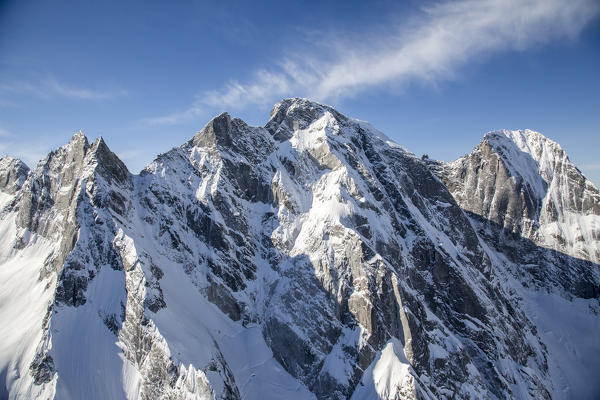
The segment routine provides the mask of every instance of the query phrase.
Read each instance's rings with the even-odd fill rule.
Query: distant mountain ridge
[[[132,175],[101,138],[90,144],[82,133],[41,161],[33,171],[16,159],[0,158],[0,338],[0,398],[115,399],[275,399],[596,398],[600,393],[594,374],[600,366],[600,308],[600,194],[572,163],[560,146],[534,131],[500,131],[488,133],[472,153],[451,163],[419,159],[365,123],[347,117],[327,106],[296,97],[276,104],[265,127],[253,127],[225,113],[214,118],[189,141],[157,157],[138,175]]]

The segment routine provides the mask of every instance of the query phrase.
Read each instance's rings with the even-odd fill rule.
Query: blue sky
[[[354,1],[252,2],[146,1],[142,2],[69,0],[43,1],[0,1],[0,153],[22,157],[31,167],[50,150],[66,143],[75,131],[82,130],[92,140],[101,135],[135,173],[160,153],[179,145],[194,135],[213,116],[225,110],[255,126],[266,123],[272,105],[284,97],[302,96],[333,105],[346,115],[368,121],[411,152],[449,161],[469,152],[490,129],[534,129],[559,142],[582,171],[600,187],[600,4],[597,0],[415,1]]]

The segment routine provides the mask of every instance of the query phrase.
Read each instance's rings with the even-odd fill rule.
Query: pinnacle
[[[71,141],[76,140],[80,140],[84,138],[87,140],[87,138],[85,134],[84,134],[82,130],[77,130],[73,135]]]

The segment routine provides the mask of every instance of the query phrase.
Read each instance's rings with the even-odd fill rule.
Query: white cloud
[[[403,84],[414,81],[434,83],[452,77],[462,65],[478,60],[492,53],[510,50],[524,50],[553,40],[576,37],[588,22],[600,13],[600,2],[593,0],[461,0],[453,2],[442,2],[422,10],[421,14],[403,22],[401,26],[386,26],[377,33],[366,34],[362,37],[364,45],[334,39],[329,41],[328,56],[303,52],[292,57],[284,57],[270,68],[256,71],[252,80],[246,83],[230,82],[221,88],[199,94],[195,102],[186,110],[146,121],[152,123],[175,123],[205,114],[205,110],[242,108],[247,106],[270,104],[285,96],[303,96],[323,101],[355,95],[368,88]]]
[[[49,77],[36,83],[31,82],[21,81],[8,83],[4,82],[0,84],[0,91],[4,92],[20,94],[32,96],[40,98],[49,99],[59,97],[81,100],[99,100],[112,98],[122,96],[128,93],[122,89],[106,90],[95,90],[87,88],[78,87],[59,81],[53,77]]]
[[[32,95],[36,97],[40,97],[44,98],[49,96],[39,85],[35,85],[29,82],[17,81],[19,82],[4,83],[0,83],[0,90],[3,92],[15,93],[20,94]]]
[[[46,86],[51,92],[63,97],[87,100],[106,99],[125,95],[126,91],[120,89],[116,90],[107,91],[91,90],[93,89],[75,87],[59,82],[53,78],[49,78],[44,82]]]

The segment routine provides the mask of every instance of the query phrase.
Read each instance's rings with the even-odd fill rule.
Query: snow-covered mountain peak
[[[294,131],[307,129],[310,125],[319,120],[327,113],[334,119],[344,125],[349,119],[331,107],[316,102],[301,98],[292,98],[283,100],[275,105],[271,112],[271,118],[265,126],[276,140],[282,141],[290,138]]]
[[[468,157],[447,165],[424,161],[399,148],[367,123],[346,117],[330,107],[296,97],[276,104],[266,127],[254,127],[223,112],[187,142],[157,157],[140,175],[132,175],[101,138],[90,144],[81,131],[66,145],[51,153],[30,173],[15,160],[0,159],[0,184],[25,180],[15,193],[0,193],[0,250],[0,352],[0,398],[176,399],[358,399],[509,398],[592,397],[600,391],[593,378],[600,358],[600,340],[583,332],[600,330],[597,316],[600,281],[592,254],[600,238],[591,190],[582,190],[576,170],[556,162],[552,181],[546,182],[544,203],[535,196],[526,174],[533,180],[545,158],[537,149],[533,133],[492,132]],[[522,235],[506,236],[504,227]]]
[[[11,194],[18,190],[24,183],[30,168],[22,161],[12,157],[4,156],[0,158],[0,191]]]
[[[575,187],[580,187],[581,190],[598,193],[597,189],[592,182],[586,179],[575,165],[571,163],[567,154],[560,145],[538,132],[527,129],[523,130],[503,130],[491,132],[485,135],[483,143],[488,143],[501,158],[504,164],[515,178],[522,177],[534,190],[539,199],[544,198],[549,191],[555,191],[554,197],[564,197],[566,192]]]
[[[273,150],[273,139],[268,131],[262,127],[252,127],[239,118],[233,118],[227,113],[223,113],[214,118],[199,131],[194,137],[179,148],[166,154],[170,157],[176,157],[179,151],[186,153],[193,164],[197,164],[201,159],[205,161],[223,158],[235,164],[242,162],[247,165],[246,169],[250,170],[250,164],[258,164],[264,161]],[[211,156],[206,158],[207,154]]]
[[[491,132],[485,135],[484,139],[496,150],[510,169],[514,176],[522,176],[535,188],[538,195],[543,196],[544,184],[540,182],[540,178],[549,184],[552,180],[558,163],[570,163],[566,154],[559,144],[549,139],[537,131],[527,130],[503,130]]]
[[[507,130],[505,129],[488,132],[484,137],[490,143],[498,145],[502,145],[505,140],[509,140],[516,145],[523,151],[532,155],[536,160],[540,159],[544,151],[563,152],[563,150],[559,144],[546,137],[542,133],[528,129],[514,130]]]
[[[307,117],[312,114],[312,118],[306,118],[312,120],[317,119],[319,114],[321,114],[326,110],[334,110],[329,106],[304,98],[288,98],[282,100],[274,105],[270,114],[271,116],[269,122],[277,118],[283,114],[290,114],[303,115]]]
[[[41,160],[36,169],[39,174],[49,174],[67,177],[69,182],[75,178],[87,177],[98,171],[109,182],[115,179],[122,182],[128,179],[130,173],[125,165],[110,149],[102,137],[97,138],[91,145],[88,138],[82,131],[78,131],[72,137],[69,143],[49,153],[45,158]]]
[[[126,166],[110,149],[102,137],[100,137],[90,146],[89,151],[90,163],[95,166],[97,171],[101,173],[104,179],[105,179],[110,183],[114,181],[122,185],[131,185],[131,174]]]
[[[85,134],[82,130],[77,130],[73,135],[71,139],[71,141],[76,140],[88,140],[86,135]]]
[[[231,144],[231,138],[230,134],[231,128],[231,117],[227,112],[223,112],[209,121],[191,140],[190,144],[197,146],[213,147],[219,145],[227,146]]]
[[[11,156],[5,155],[0,157],[0,170],[2,170],[10,168],[14,165],[20,164],[26,166],[26,164],[21,160]]]
[[[464,209],[479,215],[508,230],[529,238],[539,244],[596,262],[600,259],[600,192],[571,162],[561,146],[538,132],[530,130],[501,130],[487,133],[483,140],[470,154],[455,161],[438,167],[438,172],[458,202]]]
[[[68,148],[83,149],[87,150],[89,146],[89,142],[87,136],[80,130],[75,133],[72,137],[67,145],[66,145],[62,147]]]

